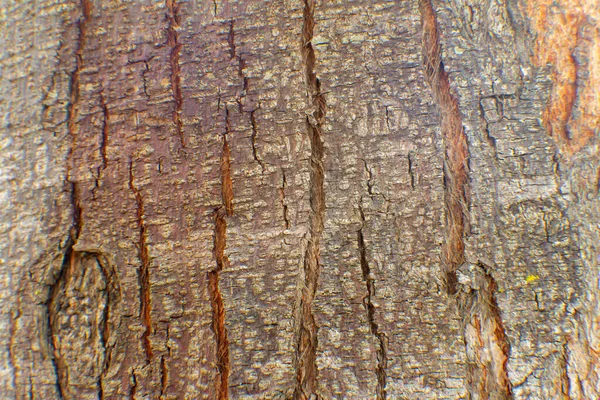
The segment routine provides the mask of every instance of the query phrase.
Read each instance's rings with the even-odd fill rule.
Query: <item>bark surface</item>
[[[334,399],[591,399],[600,397],[600,147],[600,6],[596,0],[415,0],[398,2],[362,0],[142,1],[57,0],[1,2],[0,28],[6,37],[1,53],[0,210],[0,395],[7,399],[241,399]]]

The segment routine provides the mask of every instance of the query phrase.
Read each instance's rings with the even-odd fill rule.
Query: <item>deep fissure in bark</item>
[[[69,237],[60,271],[54,283],[50,288],[47,306],[47,322],[50,348],[52,349],[52,362],[57,379],[56,386],[59,399],[63,399],[69,394],[68,389],[68,367],[65,362],[60,353],[59,332],[57,325],[57,320],[59,308],[59,298],[64,288],[72,273],[75,255],[73,248],[74,239]]]
[[[357,237],[361,268],[363,281],[365,282],[367,293],[363,300],[363,304],[366,309],[370,332],[374,336],[378,343],[377,354],[377,363],[376,367],[377,385],[376,392],[378,400],[382,400],[387,398],[386,388],[387,366],[387,337],[384,333],[379,331],[379,327],[375,320],[375,306],[373,302],[373,298],[376,294],[375,289],[375,279],[373,278],[367,257],[367,251],[364,238],[363,229],[365,218],[364,211],[359,203],[359,210],[361,218],[362,227],[357,231]]]
[[[103,124],[100,139],[100,153],[102,161],[101,169],[99,169],[98,174],[100,176],[101,171],[107,168],[108,161],[107,156],[107,149],[109,129],[109,111],[104,98],[103,94],[101,92],[100,97],[100,103],[103,115]]]
[[[257,121],[256,120],[255,113],[258,109],[253,109],[255,110],[250,111],[250,119],[252,131],[251,132],[251,142],[253,157],[256,162],[260,165],[263,174],[265,170],[264,162],[259,158],[256,145],[256,140],[258,133]]]
[[[216,382],[217,397],[219,400],[228,399],[228,382],[230,370],[230,362],[228,334],[225,325],[225,308],[219,285],[221,271],[230,264],[225,254],[227,221],[225,217],[233,215],[233,186],[230,171],[230,152],[227,139],[230,130],[228,112],[226,107],[226,132],[223,136],[223,145],[221,157],[221,179],[222,205],[215,209],[214,217],[215,221],[213,238],[214,242],[213,253],[217,267],[208,273],[208,282],[212,312],[212,328],[215,336],[217,351],[217,368],[219,372]]]
[[[73,247],[79,236],[82,226],[82,212],[78,184],[72,180],[73,154],[75,148],[77,127],[76,115],[79,98],[80,73],[83,67],[83,53],[85,48],[87,31],[87,24],[91,18],[92,6],[90,0],[81,0],[80,6],[81,10],[81,15],[76,22],[78,32],[77,47],[75,54],[75,67],[69,77],[69,99],[66,110],[67,130],[72,142],[67,155],[67,171],[65,180],[69,183],[71,191],[72,225],[70,229],[60,270],[53,284],[50,288],[46,307],[49,346],[52,350],[52,362],[56,376],[57,394],[61,400],[68,394],[68,370],[59,350],[57,320],[59,297],[72,270],[75,254]]]
[[[181,146],[186,147],[183,125],[181,118],[181,114],[183,102],[183,98],[181,89],[180,66],[179,62],[181,47],[183,46],[179,42],[179,36],[177,30],[180,26],[179,5],[177,0],[166,0],[165,3],[168,11],[167,16],[168,21],[167,36],[167,45],[171,48],[169,56],[169,60],[171,69],[171,81],[172,93],[175,104],[175,108],[172,114],[173,121],[176,127],[180,140]]]
[[[467,350],[467,378],[468,390],[473,398],[512,399],[512,385],[508,378],[507,367],[510,350],[500,312],[495,296],[497,289],[497,284],[483,263],[473,267],[470,285],[462,285],[458,296],[458,303],[463,321],[464,337]]]
[[[279,187],[280,202],[282,209],[282,215],[285,229],[290,229],[290,223],[288,213],[288,207],[285,193],[287,185],[287,180],[285,171],[282,167],[281,173],[282,171],[282,181],[280,189]]]
[[[143,198],[139,189],[135,186],[133,162],[130,160],[129,169],[129,186],[135,197],[137,208],[137,221],[139,232],[139,236],[137,245],[138,249],[138,255],[141,263],[138,274],[139,275],[140,297],[140,319],[145,329],[142,335],[142,344],[146,357],[147,362],[150,362],[153,356],[153,351],[150,339],[152,332],[151,305],[150,279],[149,272],[150,262],[148,244],[147,245],[148,237],[147,228],[145,222],[145,211]]]
[[[315,22],[314,18],[315,6],[315,0],[304,0],[303,21],[301,49],[308,103],[311,113],[306,119],[306,127],[311,147],[310,166],[309,201],[310,205],[309,228],[307,235],[307,243],[303,261],[303,271],[304,279],[301,283],[300,296],[297,313],[297,339],[295,364],[296,372],[296,386],[293,394],[294,399],[307,399],[316,394],[317,386],[317,370],[316,361],[317,339],[317,327],[312,308],[316,292],[321,267],[319,262],[320,250],[320,241],[324,226],[325,201],[323,157],[324,151],[322,127],[325,123],[326,105],[320,82],[315,73],[315,53],[312,43]]]
[[[443,250],[443,259],[446,275],[446,282],[449,293],[456,294],[457,290],[457,282],[456,271],[465,262],[463,238],[467,219],[468,189],[468,173],[467,169],[468,149],[466,137],[463,130],[462,119],[457,101],[450,86],[448,77],[441,59],[441,50],[436,15],[430,0],[419,0],[421,14],[423,43],[423,59],[426,78],[433,91],[434,97],[441,111],[441,128],[444,139],[445,148],[444,167],[444,177],[446,220],[446,234]]]
[[[119,299],[119,289],[115,271],[106,259],[97,254],[96,259],[97,264],[103,276],[105,282],[104,301],[105,306],[103,311],[100,335],[101,341],[104,351],[104,361],[101,372],[98,379],[99,395],[100,400],[104,398],[103,391],[103,382],[104,378],[108,372],[112,359],[112,354],[113,346],[108,345],[111,333],[110,326],[110,319],[113,306]]]
[[[462,266],[469,267],[466,263],[464,237],[467,228],[469,192],[468,179],[468,146],[457,99],[450,86],[450,82],[442,61],[437,20],[431,0],[419,0],[423,40],[423,59],[426,78],[433,91],[434,97],[441,111],[441,128],[445,146],[444,173],[446,224],[445,242],[443,248],[443,262],[448,293],[456,296],[464,327],[464,335],[468,358],[467,377],[468,389],[472,397],[486,399],[491,397],[507,399],[512,398],[512,390],[506,367],[508,361],[509,349],[504,328],[494,294],[497,286],[488,270],[482,265],[474,268],[475,283],[474,288],[459,282],[457,273]]]

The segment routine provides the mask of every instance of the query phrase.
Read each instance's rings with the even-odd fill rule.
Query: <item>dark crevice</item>
[[[251,138],[252,151],[254,160],[260,165],[262,173],[264,174],[265,168],[264,163],[259,157],[257,152],[256,143],[256,138],[258,133],[257,124],[255,116],[256,109],[250,112],[250,120],[252,129]]]
[[[135,369],[132,369],[131,374],[131,384],[129,392],[129,399],[132,400],[134,399],[137,392],[137,383],[138,385],[137,378],[135,373]]]
[[[221,158],[221,181],[222,203],[225,208],[227,215],[233,215],[233,184],[231,176],[231,163],[230,158],[231,158],[228,140],[228,136],[231,130],[228,108],[225,108],[226,120],[226,131],[223,137],[223,144]]]
[[[443,251],[447,290],[451,294],[456,294],[457,288],[456,270],[465,262],[464,249],[464,235],[467,218],[468,190],[468,174],[467,167],[468,153],[467,140],[463,130],[462,119],[457,100],[450,86],[449,79],[441,59],[441,52],[436,15],[430,0],[419,0],[423,35],[423,59],[426,78],[433,91],[434,97],[440,109],[442,118],[441,127],[445,147],[444,168],[444,177],[446,220],[446,235]]]
[[[217,387],[217,399],[221,400],[228,399],[228,382],[230,367],[228,334],[225,325],[225,312],[223,300],[219,285],[221,271],[228,266],[228,259],[224,252],[226,245],[226,232],[227,224],[226,220],[227,212],[222,206],[215,210],[214,245],[213,252],[216,264],[216,268],[208,273],[208,279],[209,289],[212,311],[212,327],[216,340],[216,349],[217,367],[219,375],[216,381]]]
[[[280,201],[282,208],[282,212],[283,216],[284,226],[286,230],[290,228],[290,224],[288,212],[288,208],[285,191],[287,186],[287,180],[285,171],[282,167],[282,183],[280,189],[279,188]]]
[[[110,323],[111,314],[113,307],[120,297],[120,293],[115,270],[110,266],[109,262],[98,254],[96,257],[96,261],[105,281],[104,300],[105,305],[102,316],[102,321],[100,333],[100,337],[104,353],[104,361],[98,383],[101,394],[103,389],[103,380],[108,373],[112,360],[112,353],[114,346],[110,345],[111,326]],[[103,399],[103,395],[99,397]]]
[[[225,133],[223,137],[223,145],[221,157],[221,186],[222,204],[216,208],[214,214],[213,251],[216,267],[208,273],[208,283],[212,312],[212,329],[215,335],[218,376],[216,380],[216,387],[217,399],[221,400],[228,399],[230,365],[229,344],[225,315],[225,309],[220,287],[220,273],[230,264],[225,252],[226,245],[227,217],[233,215],[233,185],[231,176],[230,153],[227,137],[231,132],[228,107],[225,107]]]
[[[293,396],[294,399],[306,399],[317,396],[317,367],[316,363],[317,341],[317,327],[312,308],[316,293],[321,268],[320,261],[320,241],[324,226],[325,203],[323,158],[324,152],[324,147],[322,139],[326,113],[326,104],[324,95],[321,90],[321,84],[315,73],[316,56],[312,43],[315,21],[314,17],[315,9],[315,0],[304,0],[303,23],[301,42],[301,48],[306,88],[311,115],[307,115],[306,126],[311,152],[310,156],[309,201],[311,211],[309,217],[309,229],[307,233],[307,242],[303,260],[303,281],[300,286],[300,296],[297,310],[296,331],[297,342],[295,363],[296,385]]]
[[[100,104],[102,109],[103,117],[103,125],[100,138],[100,152],[102,163],[101,170],[106,170],[108,162],[107,155],[107,151],[109,128],[109,112],[103,95],[101,92],[100,97]],[[100,173],[100,169],[98,172]]]
[[[467,365],[467,381],[469,393],[475,398],[512,399],[512,385],[508,377],[507,367],[510,351],[508,342],[496,298],[497,284],[485,265],[481,264],[475,265],[468,265],[460,270],[469,270],[467,274],[460,272],[465,276],[469,276],[467,283],[460,284],[460,291],[457,296],[459,309],[463,323],[464,337],[467,350],[467,357],[469,361]]]
[[[361,205],[359,203],[359,210],[361,218],[361,227],[357,233],[358,245],[362,275],[363,280],[366,285],[367,293],[363,300],[363,303],[366,310],[370,333],[374,336],[377,341],[377,360],[376,371],[377,383],[376,394],[378,400],[387,399],[386,389],[387,365],[387,337],[384,333],[379,331],[379,327],[375,320],[375,306],[372,299],[375,295],[375,279],[373,278],[367,257],[367,251],[365,243],[363,229],[365,222],[365,216]]]
[[[182,44],[179,41],[179,35],[177,30],[180,26],[179,3],[175,0],[166,0],[165,3],[168,11],[167,16],[168,23],[167,32],[167,44],[171,49],[169,56],[169,60],[171,71],[171,81],[172,93],[175,104],[175,108],[172,115],[173,121],[176,126],[182,148],[186,146],[184,134],[183,123],[181,119],[181,115],[183,103],[183,99],[180,80],[180,65],[179,61]]]
[[[73,248],[79,237],[82,227],[82,209],[80,203],[80,197],[78,185],[73,179],[72,172],[75,147],[77,135],[77,124],[76,117],[79,98],[80,74],[83,67],[83,55],[85,48],[88,22],[91,18],[92,6],[89,0],[81,0],[81,15],[75,23],[78,31],[77,46],[75,53],[75,69],[70,73],[69,86],[69,100],[67,104],[66,120],[68,133],[71,138],[71,144],[67,157],[67,167],[66,182],[70,183],[71,195],[72,217],[73,219],[69,234],[61,267],[53,284],[50,288],[47,303],[47,330],[49,337],[49,345],[52,350],[52,363],[55,373],[58,398],[63,400],[68,394],[68,371],[67,366],[60,353],[58,338],[59,327],[57,325],[57,316],[59,305],[59,297],[69,279],[75,260],[75,254]]]
[[[166,392],[168,385],[168,370],[167,365],[164,354],[160,359],[160,364],[161,386],[159,398],[162,399],[164,396]]]
[[[412,152],[409,152],[407,156],[408,164],[408,172],[410,177],[410,181],[411,189],[414,190],[415,188],[415,176],[414,167],[413,162],[414,164],[413,157],[414,157]]]
[[[69,380],[68,373],[68,367],[60,352],[59,334],[59,328],[57,325],[58,312],[60,311],[60,297],[69,280],[73,270],[75,261],[75,253],[73,249],[74,238],[70,237],[67,244],[60,271],[49,291],[47,306],[47,318],[49,347],[52,349],[52,363],[57,379],[56,383],[58,398],[63,399],[69,394],[68,389],[68,384]]]
[[[367,183],[366,181],[367,187],[367,191],[370,197],[373,198],[374,194],[373,189],[373,173],[371,169],[369,167],[366,161],[366,160],[363,159],[363,161],[366,173],[367,171],[368,176]]]
[[[139,231],[139,237],[137,245],[138,249],[138,254],[141,264],[138,272],[140,291],[140,319],[145,329],[142,335],[142,344],[148,364],[152,359],[153,353],[150,337],[152,333],[151,302],[150,275],[149,277],[150,259],[148,245],[148,234],[145,219],[145,208],[143,198],[139,189],[135,186],[133,162],[129,162],[129,187],[134,195],[137,207],[137,223]]]
[[[143,88],[144,96],[145,94],[147,100],[150,100],[150,96],[148,92],[147,79],[146,74],[150,71],[149,69],[149,65],[148,60],[144,60],[144,69],[142,72],[142,78]]]
[[[442,61],[437,18],[431,0],[419,0],[423,40],[423,58],[425,75],[441,113],[441,129],[445,145],[444,164],[444,197],[446,217],[446,230],[442,256],[446,277],[446,287],[449,294],[455,295],[462,320],[467,356],[467,388],[471,397],[484,399],[492,397],[498,399],[512,399],[512,390],[507,371],[509,349],[504,328],[495,296],[497,286],[488,269],[482,263],[476,266],[466,263],[464,238],[469,218],[468,143],[463,127],[457,97],[452,89]],[[459,273],[464,279],[459,281]]]
[[[229,29],[228,38],[227,38],[230,49],[230,59],[232,60],[236,58],[236,54],[235,35],[234,24],[234,20],[231,20],[229,25]]]

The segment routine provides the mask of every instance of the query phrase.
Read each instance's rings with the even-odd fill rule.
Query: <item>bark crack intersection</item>
[[[306,126],[311,148],[310,165],[309,201],[310,205],[309,226],[303,264],[304,279],[299,289],[300,297],[297,310],[296,355],[295,363],[296,373],[296,386],[294,390],[293,399],[307,399],[317,395],[317,368],[316,361],[317,339],[317,327],[312,308],[316,293],[321,268],[319,260],[320,252],[320,241],[324,227],[325,202],[324,187],[324,172],[323,163],[324,147],[322,139],[326,113],[326,104],[320,82],[315,73],[316,56],[312,43],[315,22],[314,18],[315,6],[315,0],[304,0],[303,21],[301,49],[307,95],[312,114],[306,116]]]

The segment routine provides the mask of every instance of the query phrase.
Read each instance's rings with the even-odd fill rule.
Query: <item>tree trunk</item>
[[[5,399],[224,399],[253,398],[456,399],[591,399],[599,397],[600,151],[600,7],[596,0],[438,0],[384,1],[300,0],[120,2],[59,0],[2,2],[2,29],[8,39],[2,50],[1,223],[0,318],[0,391]]]

